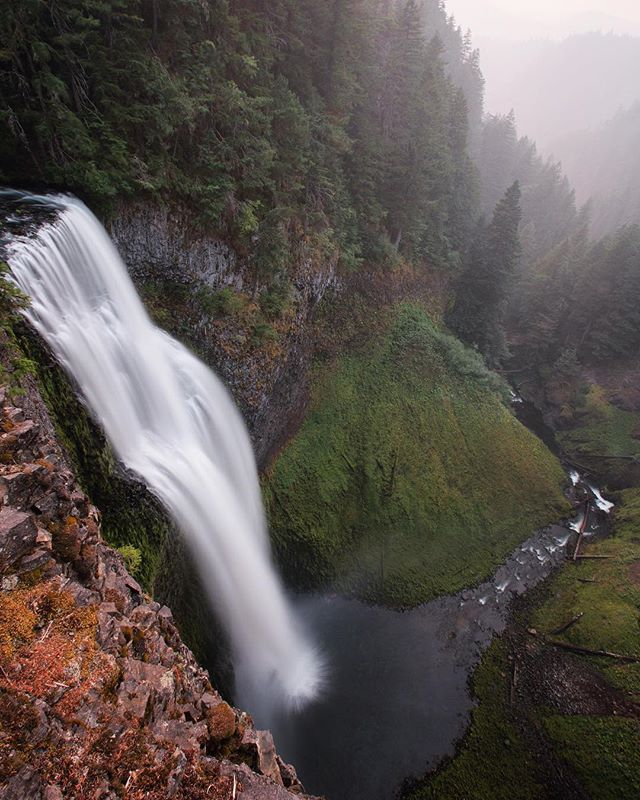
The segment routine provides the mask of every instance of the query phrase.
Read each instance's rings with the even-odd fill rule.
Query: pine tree
[[[469,264],[461,279],[455,304],[448,322],[466,342],[478,348],[492,365],[498,365],[506,356],[505,338],[503,325],[506,302],[511,282],[520,254],[520,246],[518,230],[522,216],[520,205],[521,194],[519,185],[516,181],[507,191],[504,197],[496,206],[491,223],[485,230],[480,230],[471,251]]]

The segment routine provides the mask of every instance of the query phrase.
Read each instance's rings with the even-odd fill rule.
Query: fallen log
[[[510,705],[514,706],[515,700],[515,696],[518,677],[518,664],[515,658],[513,662],[512,671],[510,685]]]
[[[595,579],[579,578],[578,577],[578,581],[582,583],[589,584],[596,584],[597,582]]]
[[[590,506],[589,500],[585,500],[585,507],[584,516],[580,527],[579,534],[573,556],[573,560],[576,561],[578,557],[581,544],[583,540],[584,534],[586,530],[589,514]]]
[[[555,629],[550,632],[553,635],[558,635],[563,633],[575,624],[584,616],[584,612],[581,612],[566,623]]]
[[[631,663],[640,663],[640,657],[636,656],[631,656],[619,654],[604,650],[594,650],[573,645],[558,640],[546,639],[547,643],[559,648],[564,649],[577,654],[611,658],[620,661]]]
[[[585,554],[580,554],[575,558],[580,559],[594,559],[598,560],[607,559],[613,559],[616,557],[613,555],[607,555]]]
[[[592,459],[603,460],[622,460],[626,461],[639,462],[638,456],[611,455],[604,455],[588,454],[588,458]]]

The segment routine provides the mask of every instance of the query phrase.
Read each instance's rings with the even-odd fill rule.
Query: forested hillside
[[[0,10],[0,121],[9,133],[0,141],[0,181],[14,185],[47,185],[78,193],[107,214],[117,200],[139,195],[167,197],[191,207],[200,223],[221,234],[252,263],[261,280],[285,279],[289,236],[300,226],[324,248],[338,249],[343,263],[354,268],[362,259],[385,262],[400,254],[438,264],[455,263],[468,243],[476,195],[476,176],[466,151],[470,112],[476,128],[481,118],[482,84],[477,55],[447,17],[441,0],[387,2],[383,0],[283,1],[267,4],[241,0],[66,0],[62,3],[10,2]]]

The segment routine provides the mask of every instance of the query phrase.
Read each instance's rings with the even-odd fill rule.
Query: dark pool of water
[[[258,726],[271,729],[280,755],[295,765],[307,792],[326,795],[331,800],[385,800],[392,799],[406,778],[419,778],[450,754],[467,727],[473,703],[468,692],[468,680],[482,653],[494,636],[505,628],[509,600],[543,580],[564,557],[569,530],[555,525],[529,539],[497,571],[493,579],[472,590],[436,600],[411,611],[402,613],[335,597],[308,596],[297,599],[298,610],[316,636],[329,663],[329,676],[324,696],[298,713],[268,713],[249,706]],[[241,696],[237,704],[246,708]]]

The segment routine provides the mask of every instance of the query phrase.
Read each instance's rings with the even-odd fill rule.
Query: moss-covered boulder
[[[300,588],[330,588],[398,606],[412,605],[474,583],[487,576],[514,546],[539,526],[558,518],[565,510],[562,467],[544,445],[517,421],[505,403],[506,387],[474,353],[437,328],[419,306],[403,304],[394,310],[387,334],[361,352],[340,357],[337,361],[317,368],[310,411],[298,435],[279,456],[265,481],[265,494],[274,545],[289,580]]]

